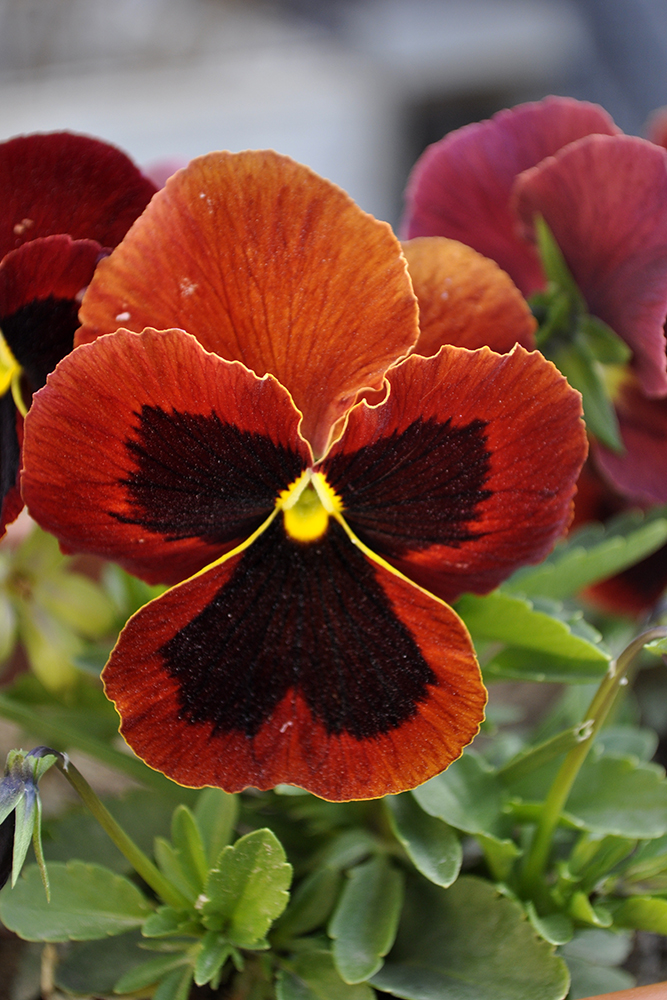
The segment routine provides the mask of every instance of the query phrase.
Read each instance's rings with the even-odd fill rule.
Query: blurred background
[[[623,130],[639,134],[650,110],[667,102],[667,0],[0,0],[0,138],[31,131],[66,129],[92,134],[120,145],[143,167],[165,160],[177,165],[209,150],[272,147],[307,164],[347,189],[365,210],[396,224],[400,215],[402,190],[410,167],[423,148],[453,128],[490,115],[502,107],[554,92],[604,103]]]

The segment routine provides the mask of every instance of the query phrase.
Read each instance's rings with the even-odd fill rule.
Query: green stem
[[[138,758],[114,748],[94,738],[72,729],[68,726],[48,718],[19,702],[0,694],[0,715],[18,724],[44,742],[68,749],[74,748],[125,774],[137,782],[180,800],[183,789],[165,777],[160,773],[149,768]]]
[[[615,661],[611,662],[608,670],[591,703],[582,724],[588,724],[589,730],[585,738],[568,753],[551,787],[543,806],[534,839],[526,860],[522,878],[523,890],[527,896],[537,897],[542,894],[544,886],[543,876],[549,857],[554,834],[576,778],[598,732],[606,719],[624,680],[625,674],[633,659],[647,643],[655,639],[667,637],[667,627],[657,627],[646,631],[631,642]]]
[[[189,901],[164,877],[158,869],[125,832],[105,807],[86,780],[66,755],[59,755],[56,765],[73,787],[102,827],[135,870],[163,901],[178,910],[190,909]]]

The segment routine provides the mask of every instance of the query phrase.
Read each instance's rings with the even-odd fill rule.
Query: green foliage
[[[382,967],[383,959],[393,944],[401,910],[403,895],[403,879],[401,873],[393,867],[386,857],[378,856],[353,868],[349,874],[349,880],[344,887],[337,907],[329,924],[329,935],[334,940],[333,953],[335,965],[344,981],[351,984],[363,983]]]
[[[367,985],[349,985],[340,977],[330,953],[322,950],[311,950],[297,955],[279,971],[276,983],[276,1000],[374,1000],[374,991]]]
[[[432,882],[446,888],[455,881],[460,871],[462,860],[462,850],[460,842],[454,830],[445,823],[420,809],[415,800],[408,792],[401,795],[387,797],[385,801],[389,813],[392,830],[405,849],[416,869]]]

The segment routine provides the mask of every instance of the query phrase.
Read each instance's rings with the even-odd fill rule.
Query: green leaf
[[[633,896],[623,900],[618,907],[611,905],[614,922],[617,926],[626,927],[667,935],[667,899],[642,895],[640,896]]]
[[[341,870],[325,867],[314,871],[302,881],[292,894],[289,905],[275,925],[275,932],[278,936],[277,940],[282,942],[307,933],[324,925],[331,913],[339,895],[342,879]]]
[[[215,865],[222,850],[232,842],[234,828],[238,818],[239,802],[238,796],[227,793],[217,788],[206,788],[199,795],[194,809],[194,813],[206,849],[209,866]]]
[[[574,934],[574,925],[568,916],[563,913],[555,913],[544,916],[538,914],[532,901],[528,901],[525,905],[527,914],[532,925],[540,936],[552,945],[562,945],[571,940]]]
[[[248,834],[223,850],[217,864],[209,873],[204,890],[205,901],[197,905],[209,930],[222,930],[231,943],[243,948],[253,948],[262,943],[270,926],[283,911],[288,903],[292,869],[288,864],[281,844],[269,829],[261,829]]]
[[[202,940],[201,947],[196,959],[194,974],[195,985],[201,986],[207,984],[216,977],[232,952],[232,948],[219,933],[209,931]]]
[[[100,587],[89,578],[75,572],[59,572],[51,576],[40,578],[34,589],[34,600],[42,605],[54,619],[58,620],[86,638],[95,639],[112,629],[115,616],[115,610],[112,602]]]
[[[444,821],[458,830],[475,835],[481,834],[498,839],[508,839],[509,827],[507,818],[503,813],[505,798],[504,787],[491,768],[474,752],[468,751],[445,771],[414,790],[411,793],[425,812]]]
[[[589,1000],[593,996],[605,995],[632,988],[636,984],[633,976],[621,969],[600,966],[574,958],[566,958],[567,964],[571,978],[571,985],[567,1000]]]
[[[581,392],[585,421],[588,429],[600,442],[616,452],[624,452],[615,410],[600,370],[599,364],[582,341],[578,340],[554,351],[549,357],[567,379],[571,386]]]
[[[484,597],[465,595],[457,602],[456,609],[475,638],[507,643],[514,646],[567,659],[588,661],[595,660],[606,663],[610,658],[609,654],[589,639],[575,634],[580,620],[569,618],[560,605],[541,601],[539,607],[529,599],[516,597],[502,591],[495,591]]]
[[[570,970],[572,979],[569,997],[573,999],[588,998],[601,992],[616,991],[634,985],[634,978],[627,973],[612,967],[625,961],[632,950],[632,937],[628,934],[595,929],[577,930],[574,938],[557,951],[565,959]]]
[[[490,883],[480,879],[464,876],[446,890],[422,880],[410,884],[395,946],[383,967],[371,980],[372,986],[409,1000],[561,1000],[567,991],[568,975],[563,961],[555,956],[550,945],[539,939],[517,903],[498,894]]]
[[[56,987],[69,993],[84,995],[107,996],[112,993],[120,975],[124,974],[144,962],[147,954],[136,946],[141,940],[141,935],[136,931],[100,940],[81,942],[70,942],[66,949],[62,949],[55,970],[54,977]]]
[[[484,676],[487,681],[495,678],[554,683],[583,684],[600,681],[609,666],[606,660],[565,659],[561,656],[508,646],[495,655],[484,667]]]
[[[165,937],[185,933],[191,922],[191,914],[186,912],[177,910],[169,906],[161,906],[146,919],[142,931],[145,937]]]
[[[395,936],[403,899],[403,877],[384,856],[377,856],[352,869],[329,925],[329,935],[334,940],[333,951],[334,961],[339,972],[345,982],[353,984],[363,982],[380,969],[383,963],[383,958],[392,946]]]
[[[549,226],[541,214],[536,213],[534,219],[535,235],[541,262],[548,281],[567,292],[575,302],[580,302],[583,306],[583,298],[576,284],[572,274]]]
[[[189,902],[193,903],[199,894],[201,887],[198,882],[191,878],[191,873],[185,870],[180,854],[169,841],[161,837],[155,837],[154,850],[155,859],[160,870],[165,876]]]
[[[194,816],[187,806],[181,804],[174,811],[171,827],[172,842],[177,854],[181,866],[186,876],[188,883],[194,887],[198,894],[203,888],[209,869],[205,849],[197,822]]]
[[[497,882],[505,882],[510,876],[516,860],[522,856],[522,850],[513,840],[499,839],[481,834],[477,834],[477,840],[482,849],[492,877]]]
[[[610,913],[602,906],[592,904],[585,892],[581,891],[576,891],[571,898],[568,909],[570,915],[576,922],[603,928],[610,927],[613,921]]]
[[[404,848],[415,866],[426,878],[438,885],[446,887],[452,884],[458,876],[462,860],[462,848],[458,837],[452,828],[441,820],[426,813],[420,808],[412,795],[405,793],[401,795],[386,797],[384,801],[388,811],[393,832]]]
[[[290,960],[288,967],[279,972],[276,981],[276,1000],[374,1000],[376,994],[369,986],[362,984],[351,985],[344,982],[337,971],[330,953],[326,951],[315,950],[302,953]]]
[[[613,330],[610,326],[601,320],[589,314],[581,314],[578,320],[577,332],[585,341],[587,347],[596,360],[604,364],[617,365],[624,365],[632,359],[632,352],[626,343]]]
[[[191,966],[184,966],[186,967],[176,969],[165,976],[161,981],[153,994],[152,1000],[188,1000],[193,978],[193,971]]]
[[[566,753],[589,737],[592,731],[592,721],[573,726],[551,738],[535,746],[523,749],[497,770],[497,776],[504,783],[509,785],[525,777]]]
[[[17,616],[12,604],[4,594],[0,593],[0,663],[5,661],[9,657],[13,650],[16,642]]]
[[[570,819],[582,828],[599,835],[612,834],[618,837],[645,839],[661,836],[667,832],[667,782],[662,768],[630,758],[602,757],[598,760],[589,759],[580,772],[567,802],[565,812]]]
[[[135,885],[126,879],[98,866],[71,860],[67,865],[56,863],[50,864],[51,902],[46,905],[39,869],[35,866],[29,866],[13,890],[6,888],[0,895],[0,917],[7,927],[26,940],[35,941],[58,942],[70,940],[89,940],[122,933],[141,925],[153,909]]]
[[[113,991],[117,993],[131,993],[142,991],[158,982],[169,973],[189,963],[188,956],[182,953],[160,955],[142,962],[126,972],[119,979],[116,975],[114,982]]]
[[[529,596],[540,595],[559,600],[575,595],[584,588],[618,573],[649,555],[667,542],[667,511],[663,506],[646,515],[638,511],[623,514],[604,525],[589,525],[571,534],[566,542],[559,544],[551,555],[537,567],[525,567],[517,571],[502,587],[503,592]]]
[[[24,793],[18,800],[14,811],[15,817],[15,826],[13,852],[11,885],[15,885],[24,863],[30,843],[33,838],[36,818],[39,824],[40,818],[37,808],[38,802],[38,796],[36,788],[28,784]],[[43,886],[46,890],[48,898],[48,883],[44,882],[43,874],[40,870]]]

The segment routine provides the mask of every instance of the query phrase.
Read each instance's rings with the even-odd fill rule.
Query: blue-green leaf
[[[458,876],[462,860],[462,850],[459,838],[451,827],[441,820],[423,811],[409,792],[401,795],[386,797],[384,801],[390,817],[390,821],[393,831],[417,869],[428,879],[438,885],[446,887],[452,884]]]

